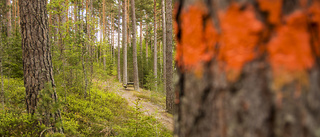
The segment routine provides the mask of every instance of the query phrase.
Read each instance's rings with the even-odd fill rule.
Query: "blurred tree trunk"
[[[136,24],[135,7],[135,1],[133,0],[131,0],[131,4],[132,18],[132,30],[133,34],[132,32],[133,40],[133,61],[134,77],[134,90],[139,91],[139,80],[138,69],[137,54],[136,33]]]
[[[180,79],[176,89],[177,116],[175,134],[178,136],[199,137],[309,137],[319,136],[320,122],[320,80],[319,55],[320,43],[319,38],[320,28],[320,2],[315,0],[306,1],[292,0],[275,1],[263,0],[246,0],[238,1],[210,0],[206,1],[198,0],[180,0],[176,14],[177,32],[177,64],[179,68]]]
[[[172,114],[173,112],[174,107],[174,103],[173,78],[173,63],[172,56],[173,52],[172,45],[173,45],[172,38],[173,38],[172,31],[172,8],[172,1],[170,0],[166,0],[166,19],[165,17],[166,23],[166,34],[164,38],[166,39],[166,49],[164,50],[166,55],[165,62],[166,62],[164,66],[166,68],[166,72],[164,74],[166,77],[165,81],[166,85],[166,108],[168,111],[168,112]]]
[[[48,16],[46,7],[47,5],[47,1],[24,1],[20,0],[19,3],[20,8],[21,28],[23,59],[24,81],[26,93],[26,98],[27,112],[34,116],[37,112],[38,114],[39,101],[46,101],[39,97],[46,93],[42,90],[46,90],[52,95],[48,95],[53,99],[49,102],[53,104],[57,102],[57,95],[55,89],[55,84],[53,76],[53,72],[51,56],[51,50],[49,45],[48,24]],[[55,124],[61,120],[61,117],[59,109],[54,109],[50,111],[46,111],[44,116],[42,112],[40,115],[43,116],[42,121],[45,125],[49,127],[53,127],[54,132],[59,130]]]

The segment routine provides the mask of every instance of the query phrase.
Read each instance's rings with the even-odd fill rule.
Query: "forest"
[[[258,137],[320,137],[320,0],[138,0],[0,0],[0,137],[18,136],[37,137],[82,137],[109,136],[132,137]]]

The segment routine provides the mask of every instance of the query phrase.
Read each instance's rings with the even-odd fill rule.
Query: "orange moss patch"
[[[226,68],[228,79],[232,81],[236,80],[241,71],[244,64],[254,59],[256,55],[255,53],[256,47],[258,43],[260,35],[263,29],[263,24],[256,19],[254,10],[252,6],[247,6],[245,10],[240,10],[240,6],[236,4],[232,4],[229,8],[225,13],[220,12],[219,15],[222,33],[221,38],[221,42],[219,54],[218,59],[226,63]]]
[[[269,54],[269,60],[272,67],[273,72],[275,79],[275,87],[276,89],[281,87],[285,84],[297,79],[304,82],[307,77],[294,76],[298,73],[302,74],[305,73],[305,70],[310,68],[313,66],[314,62],[310,45],[310,38],[308,30],[307,17],[304,13],[300,11],[296,11],[290,15],[285,19],[286,24],[280,25],[276,30],[276,35],[272,38],[268,44],[267,50]]]
[[[279,24],[281,20],[281,14],[282,4],[283,0],[258,0],[259,5],[261,10],[264,11],[265,11],[269,13],[268,20],[271,24]]]
[[[204,20],[204,17],[208,16],[208,13],[201,6],[193,5],[183,10],[180,16],[181,22],[181,37],[180,42],[178,39],[177,48],[177,52],[176,59],[179,66],[183,65],[185,69],[196,69],[201,70],[201,63],[205,62],[210,61],[213,56],[214,51],[213,51],[215,43],[217,42],[217,34],[213,26],[211,19]],[[177,27],[177,23],[175,26]]]

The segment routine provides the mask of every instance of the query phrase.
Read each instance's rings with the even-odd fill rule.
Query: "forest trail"
[[[117,92],[117,93],[128,101],[128,103],[131,107],[135,107],[135,102],[139,99],[141,99],[140,103],[141,107],[140,111],[149,116],[151,115],[153,116],[167,128],[168,130],[173,131],[173,119],[172,115],[166,112],[166,109],[159,105],[157,105],[145,99],[137,97],[137,96],[133,93],[138,91],[134,91],[133,87],[129,87],[126,89],[125,89],[122,87],[118,87]],[[103,82],[102,88],[103,87],[110,87],[110,84],[112,83],[107,82]]]
[[[166,112],[165,108],[162,108],[161,106],[153,104],[153,103],[148,101],[144,99],[140,99],[142,100],[140,104],[141,104],[142,107],[141,110],[146,115],[151,115],[155,116],[156,119],[164,125],[171,131],[173,131],[173,119],[171,115]],[[133,94],[132,92],[134,92],[133,88],[130,87],[126,89],[118,89],[123,93],[119,94],[128,101],[130,106],[134,107],[135,105],[136,100],[137,102],[138,97]]]

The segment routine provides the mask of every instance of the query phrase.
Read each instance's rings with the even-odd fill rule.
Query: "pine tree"
[[[172,36],[173,38],[172,31],[172,1],[170,0],[166,0],[166,33],[165,37],[166,41],[166,48],[165,52],[166,56],[165,61],[166,59],[166,63],[164,67],[166,68],[166,72],[164,74],[166,77],[165,81],[166,95],[166,109],[167,109],[169,113],[173,113],[174,105],[174,98],[173,75],[173,60],[172,58],[173,54],[173,50],[172,45],[173,47],[173,43]]]
[[[120,46],[120,34],[121,32],[120,25],[121,27],[120,22],[121,15],[120,17],[121,11],[121,1],[119,1],[118,5],[119,3],[118,10],[119,10],[118,17],[119,18],[118,21],[118,48],[117,46],[118,50],[118,54],[117,67],[117,74],[119,82],[121,82],[121,66],[120,62],[121,64],[120,58],[121,60],[120,55],[121,57],[120,53],[121,55]]]
[[[153,61],[153,69],[155,80],[155,85],[157,91],[157,29],[156,14],[156,0],[154,0],[154,46]]]
[[[133,34],[132,32],[133,38],[133,61],[134,77],[134,90],[139,91],[139,80],[138,69],[137,54],[136,35],[136,23],[135,6],[135,1],[133,0],[131,0],[132,17],[132,30]]]
[[[127,23],[126,18],[127,20],[127,8],[125,0],[123,4],[123,21],[124,19],[123,26],[123,84],[126,85],[127,85],[127,81],[128,83],[127,78]]]
[[[22,42],[23,56],[23,60],[24,80],[26,92],[26,98],[27,112],[31,114],[31,115],[35,115],[37,112],[38,103],[40,98],[38,98],[41,91],[45,89],[47,85],[48,86],[54,88],[51,92],[52,101],[55,102],[57,101],[57,95],[55,89],[55,84],[53,76],[53,72],[51,56],[51,50],[49,45],[48,24],[48,19],[46,5],[47,7],[47,1],[24,1],[20,0],[19,2],[20,10]],[[46,112],[47,114],[43,117],[42,122],[49,127],[53,126],[54,131],[58,131],[58,128],[54,126],[61,118],[59,109],[54,112]]]

